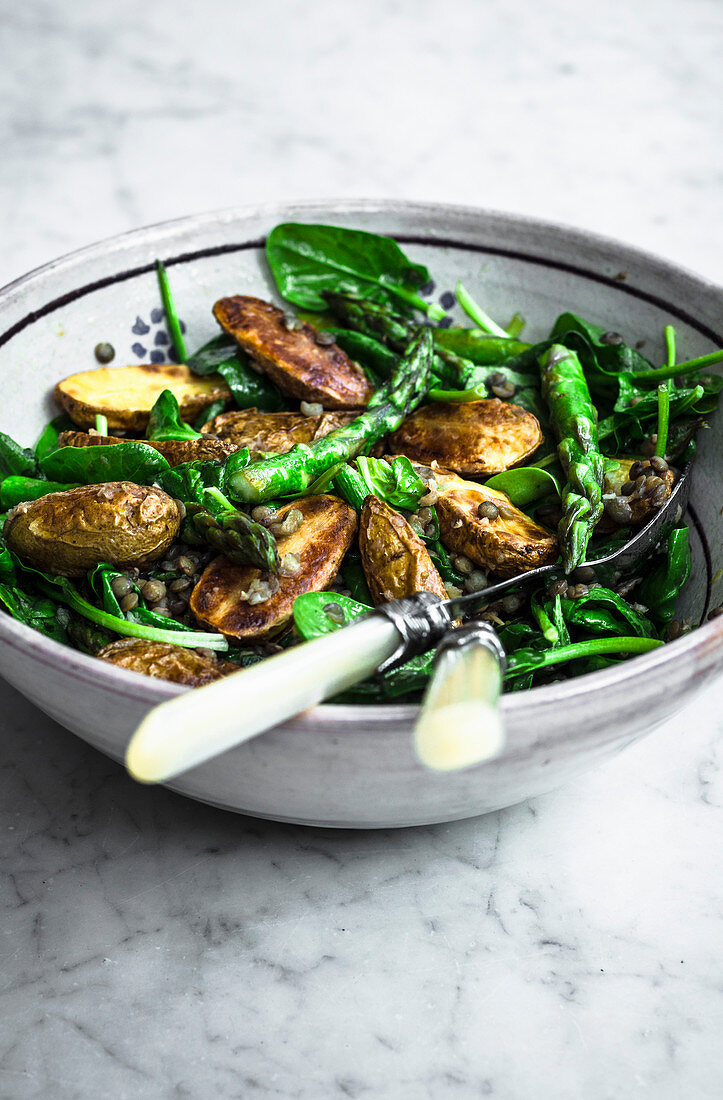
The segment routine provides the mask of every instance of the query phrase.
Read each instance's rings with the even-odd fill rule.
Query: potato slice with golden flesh
[[[388,447],[426,465],[436,459],[441,466],[461,473],[493,475],[521,463],[532,455],[544,440],[537,418],[519,406],[495,398],[465,403],[433,403],[418,408],[389,439]]]
[[[237,448],[247,446],[251,452],[264,452],[285,453],[298,443],[309,443],[348,423],[354,414],[342,412],[326,412],[319,416],[308,416],[294,412],[260,412],[252,408],[222,413],[203,426],[202,433],[215,435],[221,440],[233,443]]]
[[[210,438],[202,439],[156,441],[148,440],[139,440],[163,455],[172,467],[187,462],[198,460],[206,461],[215,460],[222,460],[240,448],[230,442]],[[78,447],[122,444],[130,440],[124,438],[79,432],[66,431],[61,433],[58,440],[59,447],[73,446]]]
[[[311,325],[299,320],[292,329],[285,327],[283,311],[270,303],[251,296],[237,295],[219,300],[213,307],[214,315],[224,330],[237,341],[244,351],[254,359],[283,392],[310,402],[320,402],[325,408],[336,409],[358,408],[367,404],[373,390],[362,369],[333,342],[326,344],[324,336]]]
[[[115,666],[156,678],[193,687],[199,687],[219,679],[237,670],[237,666],[230,662],[213,660],[185,647],[169,644],[130,638],[114,642],[102,648],[95,656]]]
[[[436,506],[442,542],[456,553],[464,555],[483,568],[504,578],[516,575],[555,561],[559,554],[556,538],[550,533],[512,505],[507,495],[472,482],[466,481],[454,474],[439,470],[435,472],[439,494]],[[485,502],[490,502],[499,510],[496,518],[481,518],[477,509]]]
[[[356,530],[357,524],[355,510],[337,497],[325,494],[293,501],[278,510],[279,522],[294,508],[302,513],[302,524],[294,533],[277,538],[279,557],[292,553],[298,556],[300,566],[291,576],[278,576],[278,588],[264,603],[249,603],[247,596],[254,581],[270,577],[257,569],[235,564],[224,557],[218,557],[209,564],[193,591],[189,606],[199,622],[239,641],[258,641],[273,637],[282,631],[291,618],[294,600],[304,592],[325,590],[333,581]]]
[[[57,384],[54,392],[56,400],[78,426],[85,428],[94,426],[96,415],[101,414],[107,418],[109,428],[142,431],[147,425],[151,409],[163,390],[169,389],[177,399],[182,419],[193,420],[214,401],[230,399],[230,392],[224,379],[218,373],[200,377],[193,375],[185,365],[169,364],[145,364],[113,368],[105,367],[72,375]]]
[[[83,486],[61,492],[49,494],[35,501],[20,504],[9,513],[3,532],[8,546],[29,564],[49,573],[71,577],[80,576],[102,561],[121,567],[147,564],[161,558],[178,533],[182,517],[179,503],[160,489],[125,481]]]
[[[369,495],[364,502],[360,518],[359,545],[363,569],[371,595],[376,605],[424,591],[434,592],[446,600],[447,594],[443,581],[431,559],[425,545],[402,515],[375,496]]]

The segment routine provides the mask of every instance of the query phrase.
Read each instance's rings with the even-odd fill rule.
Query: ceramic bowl
[[[266,233],[280,221],[325,222],[393,235],[412,258],[428,264],[444,306],[459,277],[501,322],[519,309],[527,319],[526,339],[542,338],[559,312],[568,308],[644,343],[651,359],[663,362],[662,330],[667,321],[677,326],[679,356],[688,358],[722,345],[723,295],[721,289],[649,255],[581,231],[477,209],[397,202],[321,202],[243,209],[182,219],[104,241],[39,269],[0,291],[0,368],[3,390],[0,426],[28,446],[54,410],[50,394],[58,378],[96,365],[92,349],[101,340],[114,344],[117,363],[165,360],[169,345],[153,265],[158,256],[166,261],[191,348],[199,346],[217,331],[210,305],[222,295],[241,293],[274,296],[261,247]],[[168,786],[186,795],[232,810],[274,819],[327,826],[369,828],[431,823],[478,815],[548,790],[607,759],[675,713],[723,666],[722,616],[677,641],[611,669],[505,697],[502,705],[508,743],[497,760],[453,774],[432,774],[417,764],[410,741],[416,707],[327,705],[311,710],[241,747],[184,774]],[[0,613],[0,673],[40,709],[106,754],[120,761],[132,731],[150,707],[186,689],[109,666],[53,642]],[[720,431],[703,432],[692,492],[693,574],[680,612],[699,622],[722,595],[710,588],[721,567]]]

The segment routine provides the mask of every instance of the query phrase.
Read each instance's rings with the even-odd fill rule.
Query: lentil
[[[335,342],[335,337],[333,333],[326,331],[318,331],[315,336],[315,340],[318,345],[327,347],[333,345]]]
[[[95,358],[99,363],[104,364],[111,362],[115,356],[115,350],[112,344],[108,342],[100,342],[95,346],[94,351]]]
[[[292,576],[296,574],[300,567],[300,556],[293,552],[288,552],[281,557],[279,569],[280,574],[284,576]]]
[[[319,402],[312,402],[300,401],[300,411],[305,416],[312,417],[321,416],[324,412],[323,407]]]
[[[484,501],[478,505],[477,512],[478,517],[482,519],[486,519],[490,521],[496,520],[499,516],[500,512],[498,507],[491,501]]]
[[[156,603],[162,599],[166,594],[166,586],[162,581],[150,579],[144,582],[141,586],[141,592],[145,599],[152,603]]]
[[[491,387],[494,395],[501,399],[511,398],[516,392],[516,388],[514,384],[506,380],[505,382]]]
[[[474,571],[474,565],[470,559],[463,555],[458,555],[452,561],[459,572],[468,575]]]
[[[120,608],[125,613],[131,611],[138,605],[139,599],[138,595],[134,590],[123,597],[120,601]]]
[[[291,508],[281,522],[272,523],[269,528],[272,534],[277,537],[290,535],[298,531],[302,524],[303,520],[303,514],[298,508]]]
[[[345,621],[344,611],[338,603],[334,602],[331,602],[323,606],[323,611],[331,621],[339,625],[343,625]]]
[[[113,593],[119,600],[128,594],[133,590],[133,585],[129,578],[125,576],[117,576],[111,582],[111,589]]]

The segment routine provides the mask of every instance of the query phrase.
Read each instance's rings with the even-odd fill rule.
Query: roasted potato
[[[282,520],[295,508],[302,514],[301,524],[295,532],[278,538],[277,545],[282,565],[282,572],[275,578],[255,568],[234,564],[224,557],[218,557],[209,564],[193,591],[190,606],[199,622],[221,632],[229,638],[244,641],[259,641],[273,637],[282,631],[291,618],[294,600],[303,592],[324,590],[332,583],[358,526],[355,511],[339,498],[325,494],[292,501],[278,510],[278,521]],[[252,602],[254,582],[278,587],[264,602]],[[298,556],[298,567],[289,575],[285,575],[284,557],[290,554]]]
[[[464,555],[476,564],[501,577],[510,577],[555,561],[559,553],[556,538],[511,504],[509,497],[505,494],[465,480],[452,473],[438,470],[436,476],[439,494],[436,506],[442,542],[456,553]],[[486,503],[496,506],[497,516],[488,508],[494,518],[482,518],[477,509]]]
[[[388,448],[426,465],[435,460],[443,467],[460,473],[493,475],[521,463],[531,456],[544,440],[536,417],[519,406],[495,398],[465,403],[432,403],[418,408],[389,439]]]
[[[111,643],[99,651],[96,656],[118,667],[156,678],[193,687],[199,687],[219,679],[238,669],[232,662],[219,661],[201,655],[192,649],[167,643],[151,642],[142,639],[128,638]]]
[[[320,402],[325,408],[336,409],[358,408],[367,404],[373,389],[361,368],[346,355],[334,342],[326,343],[326,337],[308,323],[296,320],[287,327],[284,312],[269,302],[251,296],[238,295],[217,301],[213,309],[214,315],[224,330],[237,341],[244,351],[256,361],[283,392],[310,402]]]
[[[375,496],[369,495],[364,502],[360,518],[359,545],[363,569],[374,603],[379,604],[425,591],[434,592],[446,600],[447,594],[443,581],[431,559],[425,545],[402,515]]]
[[[140,440],[164,456],[171,467],[195,460],[222,460],[239,448],[233,443],[214,438],[200,439],[156,441],[148,440]],[[58,441],[60,447],[72,446],[79,447],[120,444],[129,441],[121,437],[109,436],[79,432],[67,431],[60,434]]]
[[[186,365],[166,364],[144,364],[113,368],[105,367],[72,375],[57,384],[54,392],[56,400],[78,426],[84,428],[93,427],[97,413],[106,416],[109,428],[141,432],[147,425],[151,409],[163,390],[169,389],[176,397],[182,418],[193,420],[214,401],[230,399],[230,392],[224,379],[218,373],[201,377],[193,376]]]
[[[319,416],[308,416],[294,412],[260,412],[252,408],[222,413],[203,426],[202,433],[215,435],[221,440],[233,444],[237,448],[248,446],[251,452],[266,452],[285,453],[298,443],[309,443],[348,423],[354,414],[341,412],[326,412]]]
[[[161,558],[177,535],[182,517],[179,503],[158,488],[138,485],[125,481],[83,486],[61,492],[49,494],[35,501],[21,504],[10,512],[3,531],[9,548],[31,565],[46,572],[71,577],[80,576],[101,561],[122,567],[147,564]]]

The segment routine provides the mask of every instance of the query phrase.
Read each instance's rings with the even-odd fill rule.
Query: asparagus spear
[[[415,330],[414,323],[393,314],[383,306],[360,297],[325,291],[323,295],[333,311],[351,328],[380,339],[394,350],[401,351],[407,344]],[[467,378],[477,370],[474,364],[451,351],[437,347],[434,351],[432,363],[432,385],[444,384],[441,388],[449,388],[450,383],[467,389]]]
[[[594,527],[602,515],[603,460],[598,449],[597,418],[580,362],[576,354],[562,345],[554,344],[538,358],[542,375],[541,389],[549,408],[552,426],[558,439],[558,456],[567,476],[567,482],[562,493],[562,517],[558,530],[564,569],[568,574],[584,559],[586,548]]]
[[[432,358],[432,338],[430,329],[418,329],[409,343],[389,380],[375,392],[364,412],[349,423],[311,444],[297,444],[289,452],[254,463],[229,475],[226,489],[233,499],[256,503],[276,497],[301,493],[326,471],[361,453],[384,435],[395,430],[401,423],[423,400],[429,387]]]
[[[279,560],[275,539],[268,529],[253,520],[243,512],[237,509],[221,511],[214,515],[201,504],[187,503],[183,534],[184,540],[192,544],[207,544],[231,560],[239,564],[252,566],[274,573],[278,572]]]

